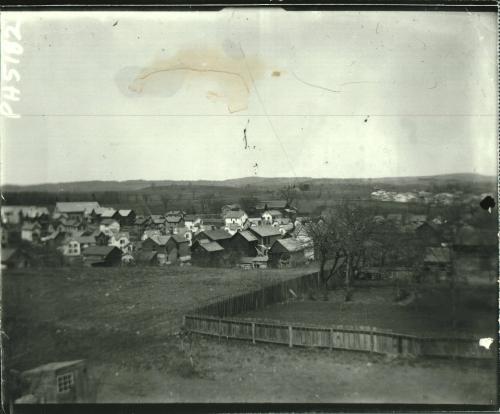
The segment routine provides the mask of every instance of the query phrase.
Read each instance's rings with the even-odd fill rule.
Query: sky
[[[7,36],[6,26],[20,24],[22,54],[16,56],[20,63],[6,63],[20,73],[19,81],[2,76],[2,99],[6,86],[18,87],[20,100],[8,102],[19,118],[1,117],[1,179],[3,184],[27,184],[92,180],[162,179],[169,180],[225,179],[249,176],[271,176],[352,178],[427,175],[466,172],[497,175],[497,22],[495,13],[445,12],[318,11],[288,12],[278,9],[226,9],[218,12],[44,12],[2,13],[2,36]],[[2,62],[17,49],[2,38]]]

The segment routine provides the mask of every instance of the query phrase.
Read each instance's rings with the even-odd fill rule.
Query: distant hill
[[[162,188],[174,186],[205,187],[213,187],[213,189],[224,187],[240,188],[249,186],[274,188],[283,186],[292,183],[298,184],[305,183],[312,185],[333,185],[337,184],[352,185],[365,185],[382,186],[387,185],[400,187],[428,185],[432,183],[436,185],[458,184],[462,183],[469,184],[490,184],[496,186],[496,177],[469,173],[458,173],[456,174],[437,175],[431,176],[371,178],[355,179],[334,178],[288,177],[247,177],[217,181],[213,180],[197,180],[191,181],[177,180],[139,180],[117,181],[82,181],[62,183],[37,184],[31,185],[4,185],[1,189],[5,192],[48,192],[52,193],[65,192],[100,192],[109,191],[128,192]]]

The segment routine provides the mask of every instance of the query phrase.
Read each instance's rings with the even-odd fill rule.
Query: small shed
[[[142,250],[155,251],[162,253],[166,253],[166,245],[170,237],[165,235],[150,235],[146,239],[142,241]]]
[[[12,269],[17,268],[21,268],[30,267],[30,257],[24,252],[19,248],[1,248],[1,264],[2,268]]]
[[[424,263],[424,268],[426,272],[434,277],[436,281],[439,280],[443,281],[448,279],[451,268],[451,253],[449,248],[445,247],[428,247],[425,252]]]
[[[88,376],[86,364],[84,360],[73,360],[75,361],[55,362],[49,363],[21,373],[21,377],[28,387],[24,395],[32,395],[34,400],[39,403],[90,403],[95,402],[95,393]]]
[[[303,264],[307,262],[306,251],[306,246],[298,240],[291,238],[287,238],[285,239],[280,239],[274,242],[268,253],[270,265],[274,267],[290,267]]]
[[[135,254],[135,262],[137,265],[148,266],[152,266],[157,265],[159,264],[158,259],[158,253],[155,251],[140,251]]]
[[[243,269],[263,269],[267,268],[268,258],[267,256],[257,256],[255,257],[241,257],[237,267],[239,267]]]
[[[120,249],[114,246],[89,246],[83,253],[84,263],[89,266],[94,267],[102,267],[119,266],[121,263],[121,259],[122,253]]]
[[[439,247],[443,239],[443,232],[440,225],[433,223],[435,222],[429,221],[431,222],[425,222],[420,224],[416,227],[415,232],[417,236],[420,240],[424,241],[427,246]]]

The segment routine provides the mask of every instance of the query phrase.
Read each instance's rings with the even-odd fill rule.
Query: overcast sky
[[[424,175],[465,172],[495,175],[497,170],[497,114],[496,17],[495,13],[435,12],[292,12],[269,10],[226,10],[219,12],[135,13],[2,13],[2,24],[20,20],[23,52],[18,66],[21,82],[3,82],[21,89],[21,100],[11,105],[22,118],[2,120],[2,183],[22,184],[82,180],[169,179],[221,179],[252,176],[370,177]]]

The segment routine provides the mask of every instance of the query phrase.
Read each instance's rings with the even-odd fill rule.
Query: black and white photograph
[[[34,404],[259,403],[457,406],[498,407],[498,109],[497,12],[484,10],[288,10],[276,6],[186,11],[58,10],[1,11],[1,316],[2,400],[11,411]]]

